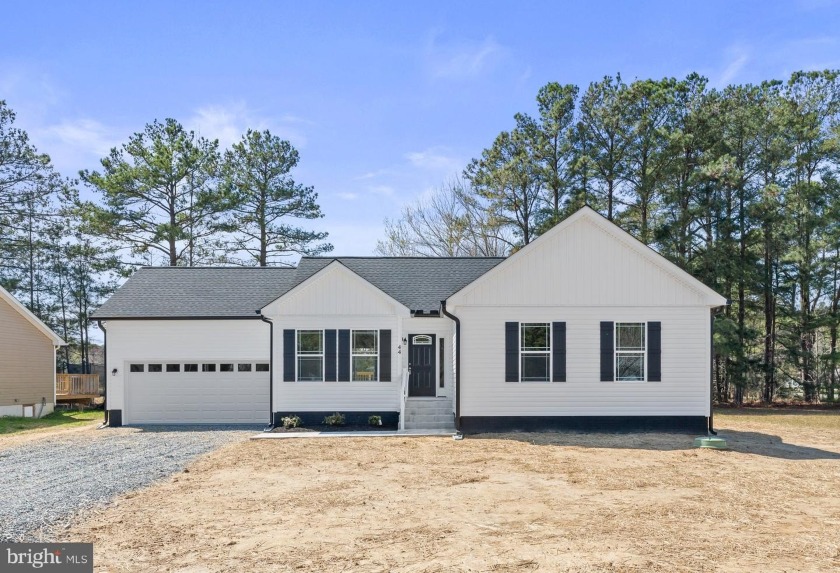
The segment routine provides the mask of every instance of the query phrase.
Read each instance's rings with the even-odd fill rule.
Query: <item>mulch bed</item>
[[[305,427],[288,428],[278,427],[271,432],[282,433],[317,432],[344,432],[367,431],[394,431],[398,428],[394,426],[346,425],[336,426],[324,425],[313,425]]]

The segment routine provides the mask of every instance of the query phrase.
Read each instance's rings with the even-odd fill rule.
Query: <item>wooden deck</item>
[[[91,400],[102,395],[100,388],[99,374],[68,374],[58,373],[56,376],[56,401],[63,401]]]

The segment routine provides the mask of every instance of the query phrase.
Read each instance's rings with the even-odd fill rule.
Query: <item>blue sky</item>
[[[371,255],[385,218],[397,216],[401,207],[454,176],[502,130],[510,128],[516,111],[533,112],[535,92],[549,80],[585,86],[605,75],[620,72],[625,79],[686,75],[693,70],[708,76],[713,86],[785,77],[798,69],[840,68],[840,3],[830,0],[735,2],[722,0],[647,2],[300,2],[50,2],[6,0],[0,46],[0,96],[18,113],[18,123],[66,176],[98,165],[98,159],[154,119],[172,117],[227,146],[248,128],[268,129],[291,140],[302,153],[296,180],[316,187],[326,217],[316,225],[330,232],[337,254]]]

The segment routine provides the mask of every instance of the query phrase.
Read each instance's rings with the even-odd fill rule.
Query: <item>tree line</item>
[[[535,114],[516,113],[513,124],[466,166],[460,179],[445,184],[438,192],[404,208],[399,218],[385,221],[385,236],[376,249],[383,254],[440,255],[500,255],[522,247],[584,204],[591,207],[729,299],[715,321],[714,385],[718,402],[793,399],[837,401],[840,381],[838,338],[840,323],[840,81],[837,71],[794,72],[789,79],[712,89],[702,75],[626,82],[619,76],[607,76],[582,90],[575,85],[547,84],[537,92]]]
[[[249,130],[230,149],[220,150],[218,141],[200,137],[173,119],[148,124],[101,160],[101,170],[82,170],[77,177],[63,177],[52,165],[49,156],[36,150],[25,131],[15,126],[15,113],[0,99],[0,283],[69,343],[58,355],[59,368],[64,371],[76,364],[82,372],[90,372],[92,325],[89,316],[138,265],[202,266],[207,265],[289,265],[294,254],[319,254],[332,250],[325,233],[301,227],[300,220],[323,218],[314,188],[295,182],[291,172],[299,162],[299,152],[288,142],[266,131]]]

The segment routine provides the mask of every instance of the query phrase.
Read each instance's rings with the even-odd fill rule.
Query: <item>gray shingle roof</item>
[[[299,265],[299,278],[305,273],[310,276],[334,260],[339,262],[378,288],[403,304],[411,310],[438,310],[441,302],[501,262],[504,258],[485,258],[465,257],[443,258],[413,257],[347,257],[325,258],[302,258]]]
[[[297,268],[228,268],[145,267],[139,270],[93,314],[93,319],[136,318],[185,318],[189,317],[256,318],[258,310],[284,294],[334,261],[338,261],[349,269],[412,310],[438,310],[440,302],[456,292],[501,262],[504,258],[349,257],[303,257]]]
[[[257,310],[274,299],[291,285],[295,272],[295,268],[197,268],[175,267],[143,267],[136,272],[92,315],[92,319],[123,318],[180,318],[185,317],[258,318]]]

